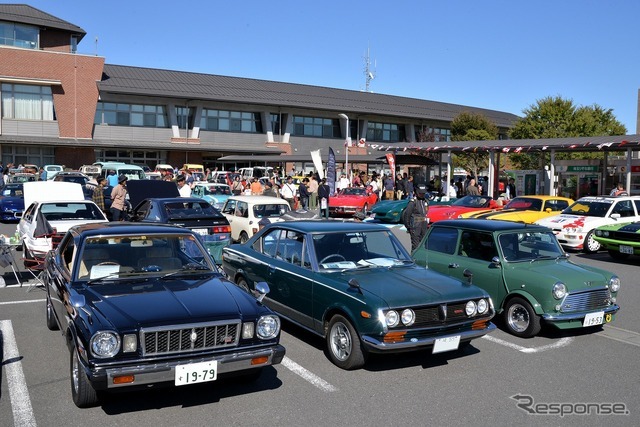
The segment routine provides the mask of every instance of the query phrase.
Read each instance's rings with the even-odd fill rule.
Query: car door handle
[[[269,273],[271,274],[275,273],[276,269],[276,267],[272,265],[269,265],[268,268]]]
[[[458,268],[460,267],[459,264],[455,263],[451,263],[447,266],[450,268]]]

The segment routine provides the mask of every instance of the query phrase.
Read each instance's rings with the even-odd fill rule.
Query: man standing
[[[113,189],[111,194],[112,202],[111,209],[112,221],[121,221],[125,220],[125,200],[127,192],[126,185],[127,177],[124,175],[120,175],[118,178],[118,183]]]
[[[191,187],[190,187],[187,182],[187,178],[183,175],[179,175],[176,181],[176,182],[180,195],[180,197],[190,197],[191,195]]]
[[[114,170],[110,170],[108,173],[107,177],[108,185],[115,188],[118,184],[119,181],[117,176]]]
[[[385,197],[386,200],[394,200],[394,192],[395,184],[390,174],[387,174],[384,181]]]
[[[250,186],[251,194],[254,195],[261,195],[263,191],[262,186],[258,180],[257,178],[253,177]]]
[[[466,194],[469,195],[481,195],[480,191],[476,185],[476,181],[474,178],[470,178],[469,183],[467,187]]]
[[[308,208],[309,201],[310,195],[308,188],[309,179],[306,176],[299,185],[298,187],[298,191],[300,199],[301,208],[306,211]]]
[[[97,177],[97,185],[94,189],[92,197],[93,202],[104,212],[106,213],[105,209],[104,194],[104,187],[106,186],[107,182],[106,178],[102,177]]]
[[[515,181],[513,178],[509,178],[506,190],[507,198],[508,200],[512,199],[516,197],[516,190]]]
[[[273,186],[272,182],[269,181],[265,183],[265,188],[263,194],[262,193],[263,196],[278,197],[278,195],[274,189]]]
[[[425,198],[427,190],[426,185],[420,184],[415,187],[415,198],[410,199],[410,200],[402,215],[402,219],[407,231],[410,235],[411,241],[411,252],[413,252],[419,245],[427,230],[428,223],[426,218],[428,210],[428,204]]]
[[[323,178],[319,186],[318,191],[318,196],[320,203],[320,217],[324,217],[329,218],[329,200],[331,191],[330,187],[326,182],[326,178]]]
[[[294,207],[296,190],[294,185],[292,176],[288,176],[280,191],[282,196],[289,204],[291,210],[294,210]]]
[[[317,209],[318,205],[318,192],[319,184],[315,175],[311,173],[310,182],[309,180],[308,190],[310,194],[309,201],[309,206],[311,210]]]

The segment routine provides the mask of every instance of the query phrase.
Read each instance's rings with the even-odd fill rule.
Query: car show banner
[[[320,178],[320,179],[324,178],[324,170],[321,157],[320,150],[316,150],[314,151],[310,151],[311,156],[312,160]]]
[[[329,146],[329,155],[327,167],[327,184],[329,185],[331,194],[334,194],[335,190],[336,174],[336,165],[335,154],[332,148]]]
[[[391,170],[393,182],[395,183],[396,178],[395,157],[395,153],[391,152],[387,152],[389,153],[386,153],[386,158],[389,165],[390,170]]]

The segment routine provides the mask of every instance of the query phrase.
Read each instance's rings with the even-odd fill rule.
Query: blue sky
[[[79,45],[79,53],[105,56],[106,63],[207,73],[357,90],[365,90],[364,60],[368,47],[375,76],[370,88],[373,92],[487,108],[522,115],[522,111],[546,96],[559,96],[585,106],[597,104],[608,109],[626,126],[629,134],[635,134],[640,80],[640,37],[636,27],[640,11],[640,2],[636,0],[539,0],[533,1],[503,0],[489,1],[455,0],[339,1],[271,0],[217,1],[115,0],[99,2],[90,0],[33,0],[26,3],[83,28],[88,33]]]

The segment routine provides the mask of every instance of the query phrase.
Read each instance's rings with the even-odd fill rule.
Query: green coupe
[[[473,275],[473,283],[489,292],[496,306],[496,312],[502,313],[505,325],[510,333],[522,337],[533,337],[540,331],[543,322],[561,329],[588,327],[611,322],[619,309],[616,301],[621,282],[616,275],[604,270],[571,262],[551,230],[542,226],[497,220],[458,219],[441,221],[433,224],[421,244],[412,254],[418,264],[459,279]]]
[[[607,250],[610,256],[614,259],[619,260],[628,258],[631,255],[640,255],[640,221],[628,223],[618,223],[597,227],[594,233],[594,239],[601,244],[603,248]]]
[[[372,207],[370,217],[380,222],[397,224],[402,222],[402,213],[408,204],[409,199],[403,199],[401,200],[383,200],[379,201]],[[434,205],[449,205],[456,201],[456,198],[452,198],[448,200],[442,200],[442,198],[428,199],[429,206]]]
[[[334,364],[343,369],[355,369],[363,366],[369,352],[386,353],[429,348],[434,353],[457,350],[496,328],[490,321],[494,314],[493,304],[487,292],[466,282],[445,276],[415,264],[401,243],[392,232],[382,225],[356,222],[302,220],[271,223],[244,244],[230,245],[223,250],[223,267],[228,277],[245,290],[253,292],[257,282],[267,282],[271,290],[263,302],[288,320],[326,339],[329,357]]]

